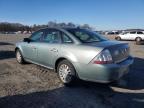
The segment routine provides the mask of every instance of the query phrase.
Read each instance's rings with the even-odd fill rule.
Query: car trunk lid
[[[126,43],[115,41],[102,41],[104,42],[100,42],[88,43],[85,44],[96,47],[101,47],[105,49],[108,49],[111,53],[114,63],[119,63],[123,61],[128,58],[129,54],[129,48],[128,43]]]

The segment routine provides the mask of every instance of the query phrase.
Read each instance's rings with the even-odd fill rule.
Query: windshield
[[[82,29],[69,29],[68,32],[69,32],[75,36],[77,38],[83,43],[97,42],[109,40],[99,34],[96,33],[88,30]]]

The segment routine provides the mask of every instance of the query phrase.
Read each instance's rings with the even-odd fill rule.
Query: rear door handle
[[[31,49],[36,49],[36,47],[34,46],[30,46],[33,48]]]
[[[59,51],[55,48],[54,48],[49,51],[57,52]]]

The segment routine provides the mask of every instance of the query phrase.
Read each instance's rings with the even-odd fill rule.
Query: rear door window
[[[136,34],[136,32],[130,32],[130,34]]]
[[[43,42],[52,43],[60,43],[61,39],[60,41],[60,32],[57,30],[51,29],[47,29],[45,32],[45,34],[43,38]]]

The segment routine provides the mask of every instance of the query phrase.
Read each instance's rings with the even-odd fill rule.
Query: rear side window
[[[52,43],[59,43],[60,41],[60,32],[58,30],[54,30],[50,29],[51,30],[46,30],[46,32],[43,39],[43,42]]]
[[[143,32],[137,32],[137,34],[144,34]]]
[[[62,33],[62,42],[65,43],[73,43],[72,39],[67,35],[64,33]]]

